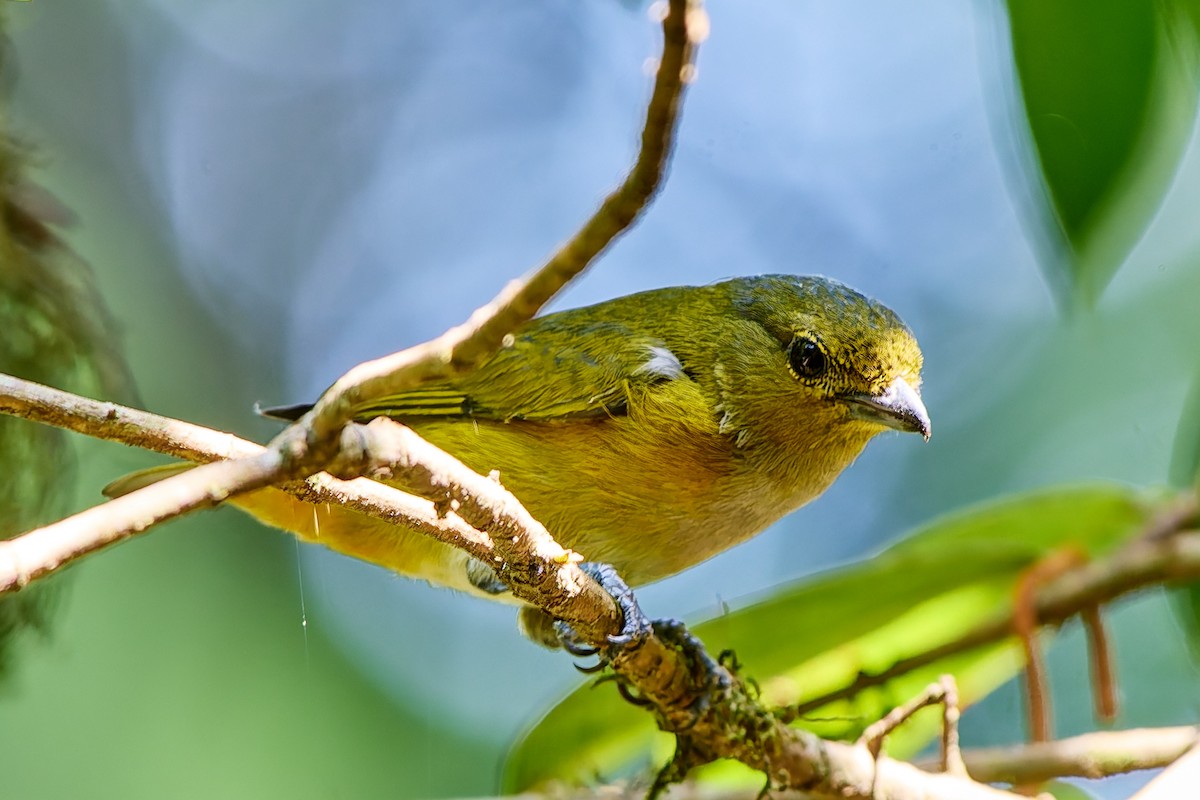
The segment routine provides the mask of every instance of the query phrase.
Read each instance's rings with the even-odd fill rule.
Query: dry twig
[[[528,277],[510,282],[495,299],[472,314],[468,321],[435,339],[401,352],[356,366],[331,386],[301,422],[311,441],[324,441],[353,415],[353,409],[366,400],[406,391],[426,382],[460,374],[473,368],[495,351],[510,331],[532,318],[542,306],[592,262],[604,250],[637,219],[660,188],[670,156],[684,88],[692,69],[693,50],[707,34],[707,17],[696,0],[671,0],[663,22],[664,45],[635,163],[623,182],[605,198],[597,212],[541,267]]]
[[[880,755],[885,739],[889,734],[923,708],[940,703],[943,707],[941,771],[960,775],[967,775],[959,745],[958,724],[960,713],[956,683],[952,675],[944,675],[908,702],[894,709],[881,719],[866,728],[859,738],[858,743],[866,747],[876,759]]]
[[[255,458],[269,452],[262,445],[189,423],[109,403],[89,399],[0,374],[0,411],[89,435],[201,463],[231,459]],[[341,481],[321,472],[305,481],[288,484],[281,488],[310,503],[334,503],[419,531],[488,561],[493,553],[490,539],[455,515],[440,515],[432,502],[368,480]],[[33,574],[47,574],[45,560],[58,567],[70,560],[68,553],[51,554],[57,547],[41,542],[41,534],[0,542],[0,594],[21,588]],[[324,537],[322,544],[348,555],[389,566],[355,540]],[[80,541],[75,548],[81,553],[90,552],[120,539],[96,537],[94,542]],[[121,509],[109,503],[99,508]],[[203,506],[205,500],[197,495],[196,502]]]
[[[970,749],[963,752],[963,759],[969,773],[978,781],[1022,785],[1038,784],[1055,778],[1076,777],[1096,779],[1127,772],[1166,767],[1200,742],[1200,730],[1192,725],[1168,728],[1094,732],[1060,740],[1003,747]],[[930,768],[934,764],[921,764]]]
[[[1039,589],[1060,575],[1084,562],[1085,556],[1076,549],[1065,549],[1051,554],[1023,572],[1017,580],[1013,599],[1012,628],[1021,643],[1025,658],[1025,676],[1029,731],[1029,738],[1034,742],[1047,741],[1051,738],[1051,718],[1050,697],[1046,689],[1045,670],[1038,639],[1039,629],[1036,598]]]

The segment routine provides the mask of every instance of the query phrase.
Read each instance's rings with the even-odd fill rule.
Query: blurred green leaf
[[[52,196],[23,178],[23,151],[0,130],[0,293],[0,372],[58,387],[124,401],[132,397],[132,384],[117,342],[114,325],[96,288],[90,266],[74,255],[52,232],[51,225],[69,220],[70,216]],[[53,520],[63,512],[72,488],[73,455],[62,431],[16,418],[0,417],[0,540]],[[6,668],[14,635],[23,630],[45,630],[47,589],[40,585],[32,590],[0,598],[0,674]]]
[[[1172,485],[1181,489],[1196,485],[1200,477],[1200,369],[1194,378],[1183,408],[1173,445],[1169,478]]]
[[[1065,488],[1012,497],[941,518],[873,558],[783,588],[758,603],[693,627],[712,652],[734,648],[748,675],[760,681],[765,701],[773,705],[798,705],[853,684],[861,673],[879,673],[897,662],[957,639],[982,621],[1009,610],[1015,581],[1024,569],[1061,547],[1071,546],[1097,556],[1139,532],[1158,503],[1127,488],[1107,485]],[[664,761],[671,747],[671,738],[657,732],[649,714],[622,701],[614,690],[603,685],[579,688],[550,711],[518,742],[506,766],[505,791],[522,791],[550,780],[576,780],[597,775],[608,778]],[[849,738],[945,672],[956,675],[963,701],[971,704],[1011,678],[1021,666],[1014,642],[1003,642],[947,658],[859,694],[852,700],[824,704],[799,724],[826,737]],[[937,730],[939,712],[930,708],[889,737],[889,752],[900,757],[915,754]],[[708,774],[717,775],[730,769],[717,765]]]
[[[1171,484],[1179,488],[1195,487],[1200,479],[1200,371],[1198,371],[1185,401],[1174,441],[1169,476]],[[1193,582],[1172,592],[1172,604],[1188,642],[1193,658],[1200,664],[1200,583]]]
[[[1094,302],[1144,231],[1159,206],[1184,151],[1194,121],[1198,84],[1197,1],[1129,2],[1125,0],[1068,0],[1048,3],[1037,0],[1008,0],[1013,55],[1029,127],[1063,246],[1053,248],[1059,255],[1045,260],[1049,280],[1068,297],[1074,292],[1087,303]]]

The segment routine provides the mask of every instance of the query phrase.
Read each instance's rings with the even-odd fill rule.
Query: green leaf
[[[1198,371],[1185,402],[1174,440],[1169,477],[1171,484],[1179,488],[1195,487],[1200,491],[1200,414],[1200,371]],[[1184,632],[1193,658],[1200,664],[1200,583],[1192,582],[1172,592],[1172,606]]]
[[[54,234],[53,224],[70,215],[47,193],[24,180],[22,154],[0,124],[0,203],[5,208],[0,223],[0,372],[85,393],[117,399],[132,398],[132,383],[115,334],[116,327],[99,295],[90,266],[74,255]],[[62,513],[72,490],[73,455],[63,431],[0,414],[0,540],[51,521]],[[0,677],[6,672],[16,636],[26,630],[45,630],[49,619],[46,587],[41,585],[14,595],[0,596]]]
[[[1196,0],[1133,2],[1126,0],[1008,0],[1012,50],[1029,128],[1056,225],[1045,266],[1050,281],[1067,297],[1073,292],[1088,304],[1095,301],[1144,231],[1159,206],[1184,151],[1195,117],[1198,80]]]
[[[1174,439],[1169,476],[1170,484],[1181,489],[1197,485],[1200,480],[1200,370],[1198,370],[1186,399]]]
[[[745,608],[692,627],[712,652],[734,648],[747,674],[760,682],[764,700],[773,705],[798,705],[851,685],[861,673],[879,673],[901,660],[952,641],[984,620],[1009,610],[1015,582],[1022,571],[1054,551],[1070,545],[1094,556],[1109,550],[1142,529],[1156,503],[1122,486],[1069,487],[1014,497],[966,510],[936,521],[873,558],[787,586]],[[671,738],[657,732],[649,714],[622,701],[611,686],[578,688],[540,720],[515,747],[506,766],[505,792],[524,791],[552,780],[577,780],[598,775],[609,779],[663,762],[671,750]],[[1012,677],[1021,666],[1014,642],[1003,642],[943,659],[846,700],[820,706],[799,724],[824,736],[848,738],[946,672],[956,675],[964,703],[976,701]],[[901,757],[915,753],[937,730],[938,712],[931,708],[889,737],[889,752]],[[729,769],[717,765],[710,775]]]

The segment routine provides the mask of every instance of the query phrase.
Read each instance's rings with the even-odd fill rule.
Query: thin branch
[[[1075,547],[1056,551],[1022,572],[1015,586],[1012,616],[1012,630],[1020,640],[1025,658],[1025,676],[1029,731],[1029,738],[1034,742],[1047,741],[1051,738],[1051,701],[1046,685],[1044,661],[1039,640],[1039,624],[1036,601],[1039,590],[1064,572],[1085,562],[1086,556]]]
[[[22,588],[32,581],[90,553],[143,532],[157,524],[199,508],[212,506],[234,495],[269,485],[280,480],[284,469],[282,460],[273,451],[264,451],[258,455],[208,464],[82,512],[11,540],[0,541],[0,593]]]
[[[867,747],[874,757],[878,757],[887,736],[919,711],[927,707],[940,704],[943,708],[942,753],[940,765],[941,771],[962,775],[967,774],[963,764],[959,741],[959,731],[958,726],[961,710],[959,706],[957,686],[953,675],[943,675],[914,698],[891,711],[884,717],[867,727],[859,737],[858,743]]]
[[[693,49],[707,33],[707,18],[696,0],[670,0],[669,12],[663,19],[664,48],[642,131],[641,146],[634,165],[622,183],[608,195],[590,219],[548,261],[529,276],[510,282],[491,302],[475,311],[466,322],[421,345],[354,367],[330,387],[301,422],[308,430],[309,443],[329,440],[331,433],[350,419],[356,406],[369,399],[400,393],[426,382],[467,372],[498,349],[506,335],[529,319],[571,280],[579,274],[640,216],[661,185],[669,160],[685,85],[692,71]]]
[[[265,449],[260,445],[201,426],[112,403],[94,400],[29,381],[0,373],[0,412],[94,437],[189,460],[203,462],[257,455]]]
[[[1100,606],[1096,605],[1083,609],[1081,617],[1087,640],[1096,718],[1105,723],[1111,723],[1116,717],[1118,712],[1117,686],[1114,669],[1114,662]]]
[[[1200,742],[1200,728],[1192,726],[1096,732],[1059,740],[1004,747],[970,749],[962,753],[967,770],[974,779],[981,782],[1029,785],[1063,777],[1075,777],[1097,779],[1127,772],[1166,767]],[[933,768],[934,762],[922,762],[919,766]]]
[[[0,412],[112,441],[200,463],[261,455],[267,448],[239,437],[190,423],[111,403],[94,400],[0,373]],[[280,488],[309,503],[342,505],[371,517],[413,529],[487,560],[493,555],[490,539],[455,516],[441,514],[434,503],[369,480],[342,481],[320,472],[305,481],[286,484]],[[322,544],[351,556],[388,566],[355,541],[322,538]],[[0,572],[0,593],[17,587],[14,575]]]
[[[1058,577],[1039,591],[1036,607],[1036,618],[1041,626],[1057,626],[1091,606],[1107,603],[1120,596],[1151,586],[1200,577],[1200,533],[1177,531],[1172,537],[1143,537],[1107,558],[1082,565]],[[862,674],[851,684],[792,707],[786,718],[794,721],[834,701],[848,699],[871,687],[883,685],[894,679],[953,655],[1009,638],[1013,632],[1013,617],[1011,613],[1003,613],[981,623],[973,630],[954,640],[897,662],[890,667],[877,673]],[[1191,522],[1191,518],[1179,517],[1183,522]]]
[[[480,476],[400,423],[381,417],[367,424],[347,427],[339,460],[329,466],[333,472],[347,469],[352,473],[397,483],[444,509],[451,509],[468,524],[488,533],[495,555],[487,560],[514,595],[571,624],[577,634],[597,643],[605,643],[607,635],[619,630],[621,618],[610,595],[575,565],[583,558],[563,548],[496,478]]]

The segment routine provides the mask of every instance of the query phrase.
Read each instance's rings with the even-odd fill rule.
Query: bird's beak
[[[926,409],[918,393],[908,382],[901,378],[896,378],[885,391],[877,395],[854,395],[846,398],[852,416],[897,430],[918,433],[928,440],[931,434],[931,423]]]

